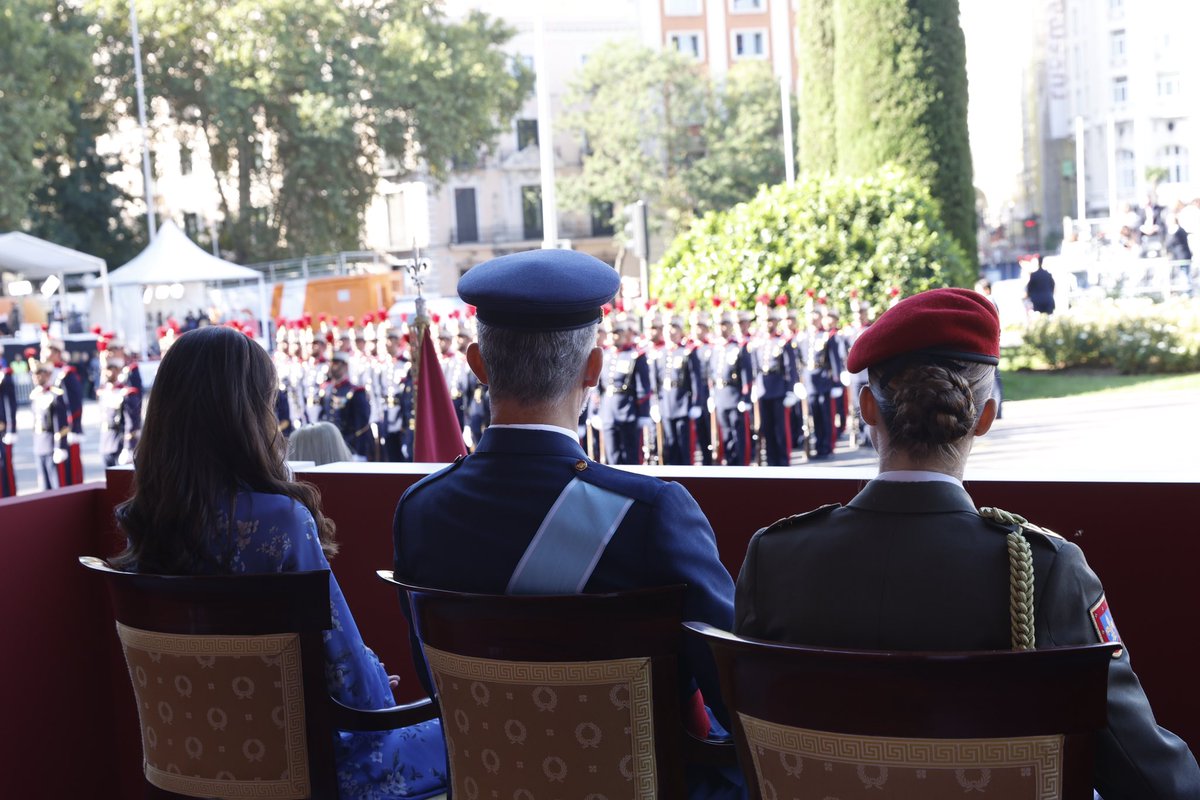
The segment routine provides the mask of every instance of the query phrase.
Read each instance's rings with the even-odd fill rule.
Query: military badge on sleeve
[[[1113,615],[1107,603],[1106,596],[1102,594],[1096,603],[1089,609],[1092,622],[1101,643],[1120,643],[1120,637],[1116,627]],[[1121,650],[1113,652],[1114,657],[1120,656]]]

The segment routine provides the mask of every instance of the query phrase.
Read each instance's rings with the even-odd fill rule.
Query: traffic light
[[[642,199],[625,206],[622,211],[625,220],[624,231],[626,241],[629,248],[637,257],[645,261],[649,260],[648,216],[646,203]]]

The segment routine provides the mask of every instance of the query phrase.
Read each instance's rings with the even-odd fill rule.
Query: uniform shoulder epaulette
[[[1037,533],[1050,538],[1065,539],[1060,534],[1032,523],[1020,515],[993,507],[980,507],[978,511],[981,517],[1005,527],[1013,525],[1017,525],[1026,531]]]
[[[814,521],[827,515],[842,505],[838,503],[824,505],[812,510],[780,519],[761,530],[759,534],[765,534],[805,522]]]
[[[438,479],[450,474],[465,460],[466,456],[459,455],[451,463],[440,469],[426,476],[415,483],[406,490],[403,495],[401,501],[402,502],[420,488]]]

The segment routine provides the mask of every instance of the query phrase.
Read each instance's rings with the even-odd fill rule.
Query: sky
[[[1005,204],[1017,193],[1022,166],[1022,118],[1023,72],[1031,57],[1033,33],[1031,29],[1033,0],[1011,0],[997,4],[989,0],[960,0],[960,20],[966,38],[969,102],[968,120],[976,186],[983,191],[992,210]]]

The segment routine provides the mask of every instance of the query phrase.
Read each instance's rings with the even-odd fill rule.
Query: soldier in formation
[[[596,340],[604,359],[598,385],[588,394],[578,422],[580,443],[600,462],[619,465],[653,464],[790,465],[799,453],[812,458],[828,458],[840,438],[856,431],[850,376],[844,367],[852,341],[869,324],[870,310],[853,292],[848,299],[851,324],[843,326],[837,310],[826,297],[809,291],[800,310],[784,295],[761,295],[753,308],[739,308],[736,302],[717,298],[682,312],[666,303],[627,310],[619,299],[608,306]],[[407,319],[395,326],[382,310],[357,322],[324,316],[279,322],[275,358],[279,381],[280,428],[285,432],[318,420],[334,422],[359,460],[411,461],[415,379]],[[468,451],[479,441],[491,418],[487,391],[467,366],[464,354],[475,338],[474,310],[469,308],[431,317],[439,361]]]

